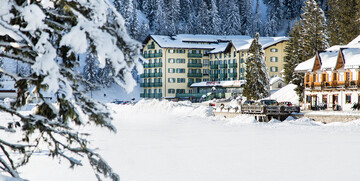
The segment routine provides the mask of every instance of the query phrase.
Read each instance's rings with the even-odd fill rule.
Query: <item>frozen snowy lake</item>
[[[205,106],[195,107],[189,103],[160,102],[154,101],[141,101],[134,106],[128,105],[110,105],[114,112],[114,122],[118,130],[117,134],[96,128],[87,130],[93,134],[92,138],[94,145],[99,146],[99,151],[120,175],[122,181],[167,181],[232,180],[236,181],[241,180],[275,180],[301,180],[358,180],[360,176],[360,121],[345,123],[324,124],[306,119],[292,120],[282,122],[256,123],[252,117],[240,117],[229,119],[209,116],[210,109]],[[85,160],[84,167],[78,167],[74,170],[68,169],[68,163],[64,160],[60,166],[57,159],[52,161],[44,157],[46,152],[34,156],[29,165],[19,170],[25,179],[41,181],[86,180],[97,180]]]

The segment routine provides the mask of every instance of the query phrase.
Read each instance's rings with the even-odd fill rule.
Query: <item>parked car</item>
[[[256,102],[255,101],[247,100],[242,104],[247,105],[252,105]]]
[[[129,101],[125,101],[115,100],[110,103],[112,103],[120,105],[124,105],[132,103]]]
[[[270,99],[263,99],[265,100],[260,100],[260,104],[269,106],[272,105],[278,105],[278,102],[276,100]]]
[[[288,106],[293,106],[293,104],[289,101],[283,101],[278,103],[281,105]]]

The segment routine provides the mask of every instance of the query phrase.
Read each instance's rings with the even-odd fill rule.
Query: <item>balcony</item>
[[[188,53],[188,58],[202,58],[203,55],[200,53]]]
[[[210,65],[210,69],[218,69],[218,65]]]
[[[229,73],[229,76],[227,77],[232,78],[236,78],[237,77],[237,73]]]
[[[140,93],[140,97],[143,98],[161,98],[162,97],[162,93]]]
[[[152,45],[148,45],[147,48],[150,49],[155,49],[155,44],[150,44]]]
[[[202,73],[188,73],[187,76],[190,77],[202,77]]]
[[[162,57],[162,53],[155,53],[153,54],[143,54],[143,57],[146,58],[153,58]]]
[[[237,66],[237,63],[231,63],[233,64],[229,64],[229,68],[237,68],[238,64]]]
[[[222,78],[228,78],[228,74],[226,73],[222,73],[222,75],[221,73],[219,77]]]
[[[153,85],[153,87],[162,87],[162,82],[155,82]]]
[[[219,68],[227,68],[228,67],[227,64],[221,64],[220,63]]]
[[[162,57],[164,55],[161,53],[154,53],[153,56],[155,58]]]
[[[218,78],[218,74],[211,74],[210,77],[212,79],[217,79]]]
[[[151,83],[140,83],[140,87],[151,87]]]
[[[153,67],[162,67],[162,63],[154,63]]]
[[[200,98],[204,95],[207,95],[204,93],[177,93],[175,97],[178,98],[190,98],[188,97]]]
[[[154,73],[154,76],[152,77],[162,77],[162,72],[158,73]]]
[[[202,68],[202,63],[188,63],[187,66],[189,68]]]
[[[143,73],[145,74],[141,74],[140,77],[143,78],[149,77],[149,74],[147,73]]]

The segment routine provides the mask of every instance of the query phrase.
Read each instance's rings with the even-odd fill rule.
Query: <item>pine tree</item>
[[[254,22],[253,26],[254,32],[253,34],[257,33],[256,32],[260,34],[261,35],[263,34],[262,29],[262,18],[260,6],[260,2],[259,1],[261,0],[257,0],[256,2],[256,6],[255,13]]]
[[[239,6],[240,21],[240,25],[241,29],[240,34],[245,35],[253,35],[255,34],[253,26],[254,20],[254,16],[252,10],[252,5],[251,1],[253,0],[240,0],[238,8]]]
[[[326,27],[326,21],[324,13],[318,5],[315,0],[307,0],[304,7],[302,9],[304,14],[301,14],[301,18],[300,22],[302,31],[301,36],[303,40],[303,45],[304,49],[303,51],[304,55],[304,59],[309,59],[315,55],[316,51],[320,51],[325,50],[328,46],[328,35]]]
[[[42,149],[38,145],[47,145],[48,152],[50,157],[68,161],[71,167],[82,165],[82,159],[87,158],[98,179],[103,179],[104,176],[119,181],[119,177],[107,163],[89,144],[82,127],[93,125],[101,126],[115,132],[116,128],[111,123],[111,113],[105,105],[88,97],[85,91],[78,84],[89,84],[78,71],[79,67],[78,55],[90,52],[98,57],[99,66],[104,67],[107,61],[110,67],[112,80],[130,91],[136,84],[132,78],[131,73],[136,64],[140,64],[139,60],[141,44],[131,39],[127,33],[122,16],[117,11],[107,0],[92,0],[82,1],[78,0],[28,1],[8,0],[3,2],[0,19],[0,26],[2,30],[0,37],[0,56],[13,61],[19,61],[31,68],[30,75],[26,76],[20,74],[16,75],[9,69],[3,69],[2,73],[10,77],[16,82],[17,96],[15,100],[11,102],[10,107],[0,105],[0,110],[8,113],[17,118],[2,122],[0,130],[4,133],[9,134],[14,138],[21,134],[20,140],[8,140],[8,136],[0,138],[0,146],[3,155],[0,159],[0,169],[14,177],[19,178],[18,168],[27,163],[34,152]],[[38,105],[34,113],[26,114],[19,111],[21,107],[26,106],[31,98],[37,98]],[[52,97],[57,102],[56,106],[45,98],[45,94]]]
[[[83,72],[84,79],[90,83],[89,85],[89,87],[93,87],[90,84],[96,84],[94,83],[98,82],[98,78],[97,74],[99,69],[98,67],[98,63],[95,55],[94,54],[88,53],[85,60],[85,64]]]
[[[269,76],[266,64],[265,65],[265,60],[264,58],[265,54],[259,41],[259,35],[260,34],[256,33],[255,37],[249,49],[249,53],[250,53],[248,61],[246,61],[246,77],[245,75],[246,83],[243,91],[243,95],[249,100],[256,100],[268,97],[270,92],[269,81]]]
[[[285,50],[286,55],[284,58],[284,63],[285,61],[284,67],[285,73],[284,71],[285,80],[286,84],[293,84],[298,85],[296,89],[296,91],[299,96],[300,101],[302,101],[303,97],[303,91],[304,87],[303,82],[304,76],[303,74],[295,73],[294,68],[299,64],[304,61],[305,61],[303,54],[303,41],[301,36],[301,32],[302,30],[300,25],[299,22],[295,22],[295,23],[291,30],[289,34],[289,42],[286,46],[284,52]]]
[[[329,0],[328,3],[329,8],[328,12],[328,16],[329,22],[328,20],[329,44],[332,45],[343,45],[348,43],[355,38],[360,34],[360,20],[359,22],[360,12],[359,6],[360,0],[348,0],[344,1],[336,0]]]
[[[209,15],[210,23],[209,28],[211,28],[211,31],[208,32],[211,34],[219,34],[221,30],[221,23],[222,21],[219,15],[218,9],[215,0],[211,0],[210,5]]]
[[[282,5],[284,5],[278,0],[268,0],[268,18],[266,24],[265,22],[264,32],[266,36],[277,36],[277,35],[279,31],[282,27],[283,23],[283,19],[282,15],[283,15],[282,11],[283,9]]]
[[[169,22],[169,26],[168,33],[172,35],[174,35],[178,33],[178,25],[180,21],[180,1],[178,0],[169,0],[167,4],[167,21]]]
[[[137,15],[137,11],[135,10],[134,10],[132,15],[129,32],[130,36],[135,39],[139,41],[143,40],[139,37],[141,37],[139,29],[139,24]]]
[[[168,34],[168,26],[169,24],[166,17],[166,13],[164,10],[165,7],[164,2],[163,0],[155,0],[155,6],[153,24],[154,22],[152,30],[153,29],[155,32],[155,34],[165,35]]]
[[[235,2],[234,0],[229,0],[226,4],[226,9],[224,9],[224,14],[226,14],[226,15],[224,19],[224,28],[223,30],[225,35],[235,35],[240,33],[242,27],[241,26],[241,19],[238,6]]]

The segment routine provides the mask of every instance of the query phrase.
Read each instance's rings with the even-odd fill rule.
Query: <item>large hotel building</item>
[[[143,64],[144,68],[144,72],[141,76],[142,80],[141,86],[143,90],[140,97],[145,98],[165,98],[169,99],[176,98],[182,99],[193,98],[199,98],[203,95],[201,87],[207,88],[217,85],[241,85],[245,77],[246,62],[249,55],[248,51],[254,38],[247,36],[233,36],[199,35],[181,34],[176,36],[156,35],[150,35],[143,41],[144,47],[142,51],[142,56],[149,61]],[[265,53],[266,64],[268,68],[270,77],[276,77],[281,76],[281,72],[284,67],[284,50],[288,41],[288,37],[259,37]],[[225,92],[217,91],[217,98],[225,98]]]

